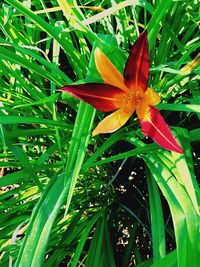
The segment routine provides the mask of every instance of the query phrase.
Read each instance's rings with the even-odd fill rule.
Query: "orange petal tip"
[[[114,132],[123,126],[128,120],[131,116],[133,112],[133,110],[127,113],[123,109],[122,107],[121,109],[119,109],[107,116],[100,122],[94,130],[92,134],[94,136],[98,134],[114,133],[112,132]]]

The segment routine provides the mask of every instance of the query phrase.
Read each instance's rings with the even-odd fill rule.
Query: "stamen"
[[[125,95],[124,97],[124,101],[123,105],[124,107],[124,111],[127,113],[131,112],[135,107],[136,102],[134,93],[132,92],[130,93]]]

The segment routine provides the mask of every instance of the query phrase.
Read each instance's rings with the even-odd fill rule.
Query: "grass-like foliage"
[[[200,148],[200,92],[198,87],[199,63],[197,52],[199,45],[199,1],[177,1],[167,0],[139,1],[100,0],[94,1],[50,0],[30,1],[4,0],[0,8],[0,136],[1,143],[0,162],[1,173],[0,190],[0,266],[32,267],[45,266],[127,267],[132,266],[175,267],[198,267],[200,254],[199,213],[200,193],[198,184]],[[122,72],[132,45],[144,29],[147,28],[151,63],[149,85],[161,96],[161,103],[157,106],[166,120],[184,151],[183,155],[163,149],[143,136],[135,114],[123,128],[114,133],[92,137],[91,132],[97,124],[105,115],[87,104],[79,101],[57,89],[74,82],[102,82],[95,67],[93,54],[95,46],[101,48],[118,69]]]

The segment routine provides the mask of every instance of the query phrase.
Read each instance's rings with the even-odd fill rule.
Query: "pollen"
[[[124,95],[123,104],[123,108],[126,113],[128,113],[132,111],[134,109],[135,105],[135,97],[133,93],[132,92]]]
[[[133,112],[138,105],[140,105],[140,104],[142,100],[142,95],[141,91],[135,91],[137,92],[132,92],[124,95],[123,104],[123,108],[126,113]]]

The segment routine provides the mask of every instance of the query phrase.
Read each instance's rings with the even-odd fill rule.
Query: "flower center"
[[[132,111],[139,105],[142,100],[142,95],[144,94],[139,91],[135,91],[137,92],[132,92],[127,94],[124,96],[124,100],[123,104],[124,110],[127,114],[128,113]]]

